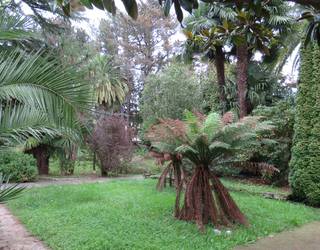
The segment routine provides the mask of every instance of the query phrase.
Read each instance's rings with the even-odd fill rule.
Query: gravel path
[[[95,183],[101,183],[116,180],[141,180],[145,178],[141,175],[129,175],[131,176],[113,177],[104,177],[92,176],[70,177],[40,177],[40,179],[36,182],[22,183],[21,186],[24,186],[28,188],[35,187],[42,187],[54,185],[67,185],[74,184]],[[10,183],[12,184],[8,184],[8,185],[12,185],[15,183]]]

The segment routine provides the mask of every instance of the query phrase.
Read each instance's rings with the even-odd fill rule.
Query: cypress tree
[[[292,190],[292,198],[296,200],[302,201],[312,205],[320,206],[320,49],[318,45],[311,45],[306,48],[303,48],[301,52],[301,58],[300,79],[298,89],[296,112],[295,131],[292,152],[292,158],[290,164],[291,169],[289,179]]]

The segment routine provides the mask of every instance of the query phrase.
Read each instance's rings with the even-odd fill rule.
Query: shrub
[[[184,110],[188,109],[189,110],[195,109],[200,110],[202,103],[201,93],[199,85],[200,80],[189,66],[179,63],[173,63],[164,69],[162,72],[155,75],[151,75],[146,79],[146,83],[142,95],[141,115],[142,114],[144,128],[147,129],[159,118],[163,118],[182,119]]]
[[[319,86],[320,76],[319,66],[320,64],[320,47],[317,45],[310,45],[306,48],[302,49],[301,57],[300,80],[298,88],[296,115],[296,122],[294,128],[294,135],[292,153],[292,159],[289,166],[291,167],[289,180],[292,190],[292,198],[296,200],[302,201],[316,206],[320,206],[320,169],[319,165],[320,159],[320,102],[319,98],[320,92],[320,84]]]
[[[109,171],[121,171],[128,161],[129,162],[131,160],[133,151],[133,142],[132,144],[133,131],[132,130],[124,118],[118,115],[112,115],[107,117],[101,118],[97,123],[93,132],[92,139],[92,148],[96,151],[98,158],[100,162],[101,172],[102,175],[107,176]]]
[[[290,103],[285,101],[282,101],[270,107],[260,106],[253,111],[253,115],[258,116],[263,116],[265,120],[271,121],[275,128],[269,136],[271,138],[277,142],[277,143],[270,146],[266,146],[261,149],[257,154],[257,161],[262,162],[266,162],[275,166],[280,172],[273,175],[270,179],[273,183],[279,185],[283,185],[288,183],[289,168],[289,164],[291,156],[291,151],[293,135],[294,119],[294,107]]]
[[[0,152],[0,173],[1,173],[6,176],[10,177],[10,181],[13,182],[24,182],[33,181],[36,179],[37,175],[36,161],[35,160],[32,156],[18,152],[10,151],[2,151],[4,152]]]

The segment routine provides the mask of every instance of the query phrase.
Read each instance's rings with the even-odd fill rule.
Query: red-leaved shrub
[[[109,116],[99,119],[94,129],[92,136],[92,146],[96,153],[100,162],[101,170],[101,175],[107,176],[108,172],[121,169],[122,166],[131,160],[133,151],[133,142],[132,144],[133,131],[130,127],[125,119],[119,115],[114,114],[114,115]]]

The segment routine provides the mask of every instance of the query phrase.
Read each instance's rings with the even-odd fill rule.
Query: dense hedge
[[[319,206],[320,204],[320,49],[318,45],[313,45],[306,48],[302,49],[301,56],[301,63],[299,88],[297,98],[296,117],[294,131],[295,129],[292,152],[292,159],[290,163],[291,168],[289,181],[293,192],[292,197],[297,200],[305,202],[312,205]]]
[[[26,182],[35,180],[37,176],[37,172],[35,159],[32,156],[18,152],[10,151],[0,151],[0,173],[10,177],[10,181],[13,182]]]

